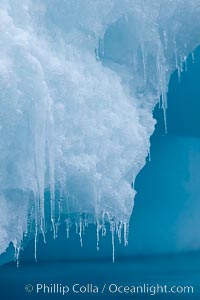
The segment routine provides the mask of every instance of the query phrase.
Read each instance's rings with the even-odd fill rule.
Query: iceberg
[[[150,150],[150,137],[154,131],[156,122],[152,112],[158,102],[162,110],[167,134],[167,97],[169,77],[176,68],[180,77],[181,72],[187,68],[187,57],[200,43],[199,19],[200,5],[199,1],[183,0],[142,1],[138,0],[97,0],[93,1],[71,0],[58,1],[24,0],[20,2],[13,0],[1,0],[0,8],[0,147],[0,254],[5,251],[11,241],[14,245],[17,259],[24,238],[32,235],[35,239],[35,259],[37,259],[37,243],[38,235],[42,234],[45,242],[45,232],[52,230],[55,239],[59,224],[66,222],[68,234],[72,224],[75,224],[82,244],[82,233],[89,223],[97,223],[97,249],[100,235],[106,233],[105,223],[109,221],[112,234],[113,252],[114,259],[114,239],[115,235],[127,245],[129,221],[133,209],[135,192],[133,187],[137,175],[143,167]]]

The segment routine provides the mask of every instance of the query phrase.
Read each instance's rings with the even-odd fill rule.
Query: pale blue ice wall
[[[135,207],[130,223],[129,244],[126,248],[119,245],[117,239],[115,239],[115,250],[116,260],[125,258],[129,259],[137,255],[157,255],[192,251],[200,249],[200,221],[199,217],[200,211],[200,192],[199,188],[200,182],[199,176],[200,158],[200,120],[199,116],[200,110],[200,89],[199,85],[200,69],[200,47],[195,52],[195,63],[192,62],[192,56],[190,55],[187,61],[187,72],[182,72],[180,84],[178,81],[177,70],[171,77],[169,87],[167,116],[168,124],[168,133],[165,134],[163,118],[163,111],[156,107],[154,112],[154,116],[158,122],[154,133],[151,139],[151,161],[147,160],[146,164],[136,178],[135,187],[137,194],[135,198]],[[96,247],[95,226],[91,226],[86,232],[83,238],[83,248],[80,247],[80,243],[79,236],[76,236],[73,231],[69,240],[66,240],[65,226],[61,230],[58,239],[54,242],[49,232],[48,242],[46,246],[40,241],[38,257],[41,261],[46,260],[82,260],[98,258],[111,260],[112,251],[111,238],[110,234],[100,240],[100,251],[96,252]],[[33,260],[33,243],[30,243],[24,254],[23,259]]]
[[[135,200],[135,207],[130,224],[129,244],[128,248],[120,247],[115,239],[116,251],[116,258],[130,257],[143,254],[147,255],[154,254],[170,253],[182,251],[200,250],[200,234],[199,230],[200,226],[199,215],[200,207],[199,196],[200,138],[200,121],[199,117],[200,107],[199,101],[200,97],[199,79],[200,73],[200,49],[195,50],[195,63],[193,64],[190,56],[187,63],[189,69],[182,74],[180,83],[178,83],[177,72],[172,75],[169,87],[167,119],[168,121],[168,135],[164,134],[163,113],[157,106],[154,112],[154,116],[158,123],[155,131],[151,139],[151,161],[147,161],[146,165],[141,171],[137,177],[135,187],[137,194]],[[55,260],[107,258],[111,259],[112,248],[110,235],[100,240],[100,251],[96,252],[96,245],[95,226],[88,228],[83,238],[83,248],[80,247],[80,242],[79,237],[72,232],[68,241],[66,238],[66,231],[64,226],[61,230],[58,238],[55,242],[52,237],[52,233],[48,233],[48,242],[45,247],[41,238],[38,248],[38,259],[42,261],[45,260]],[[23,260],[33,260],[33,244],[31,241],[23,256]],[[3,259],[13,259],[8,253]]]
[[[186,56],[199,44],[200,39],[199,20],[199,1],[153,1],[149,2],[137,0],[53,1],[3,1],[0,5],[0,24],[2,29],[0,39],[0,106],[0,210],[2,218],[0,220],[0,253],[5,250],[11,240],[19,251],[23,234],[34,234],[36,243],[39,233],[44,234],[48,226],[52,226],[54,233],[61,220],[68,215],[69,223],[76,222],[81,236],[83,224],[80,214],[84,213],[88,215],[88,221],[99,223],[97,234],[106,218],[111,222],[113,231],[119,234],[124,229],[126,243],[128,225],[133,206],[135,193],[132,186],[137,175],[144,165],[150,146],[149,139],[154,129],[155,121],[152,114],[153,109],[162,93],[162,105],[165,112],[168,80],[172,71],[177,68],[181,71]],[[50,190],[50,198],[44,198],[45,190]]]

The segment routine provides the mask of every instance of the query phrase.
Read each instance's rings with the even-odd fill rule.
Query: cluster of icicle
[[[0,252],[4,252],[10,241],[15,245],[17,262],[24,236],[35,236],[35,260],[37,260],[37,241],[40,234],[45,237],[46,232],[51,229],[55,239],[60,224],[66,221],[68,237],[72,225],[76,224],[81,243],[84,231],[88,224],[94,222],[97,227],[97,248],[99,248],[100,235],[106,235],[106,223],[110,224],[114,256],[115,235],[127,245],[128,241],[128,226],[133,207],[135,192],[133,188],[136,176],[142,168],[149,153],[150,145],[149,139],[154,130],[155,122],[152,115],[153,109],[159,101],[164,113],[165,129],[167,133],[167,92],[169,77],[173,70],[178,69],[179,79],[183,70],[187,68],[187,56],[198,45],[200,38],[198,15],[200,7],[198,1],[184,0],[154,0],[150,1],[132,0],[102,0],[32,1],[2,0],[0,6],[0,25],[2,29],[0,36],[0,164],[0,213],[2,217],[0,221]]]

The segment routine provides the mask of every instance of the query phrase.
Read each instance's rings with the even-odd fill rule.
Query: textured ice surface
[[[97,234],[106,219],[111,222],[111,231],[118,233],[119,237],[123,228],[126,242],[128,230],[128,224],[134,201],[134,191],[132,187],[136,176],[143,166],[149,151],[149,139],[154,129],[155,122],[152,115],[153,108],[162,95],[161,105],[165,112],[167,105],[166,96],[169,76],[176,67],[180,71],[186,67],[185,61],[187,56],[200,42],[199,19],[200,1],[183,0],[171,1],[96,0],[28,1],[2,0],[0,4],[0,174],[0,252],[3,252],[11,241],[19,249],[23,235],[33,231],[37,243],[37,235],[46,231],[50,222],[56,237],[56,226],[66,218],[69,227],[72,222],[76,222],[80,236],[86,222],[98,222]]]

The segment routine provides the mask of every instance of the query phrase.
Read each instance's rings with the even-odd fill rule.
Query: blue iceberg
[[[35,259],[37,259],[37,243],[40,236],[46,239],[46,233],[50,231],[56,239],[59,226],[66,222],[67,234],[75,224],[82,244],[82,235],[88,225],[95,223],[97,244],[98,249],[100,236],[105,235],[107,230],[111,231],[114,258],[114,240],[116,235],[126,246],[128,242],[129,224],[132,213],[136,194],[135,181],[141,170],[147,168],[146,159],[151,157],[150,138],[155,130],[156,120],[154,109],[158,104],[161,123],[163,122],[162,135],[169,134],[165,141],[165,150],[171,152],[170,159],[175,164],[182,165],[189,152],[193,153],[188,163],[192,175],[197,173],[199,141],[196,137],[174,139],[170,132],[181,129],[167,118],[168,104],[167,97],[170,78],[176,69],[177,80],[181,81],[181,74],[187,71],[188,63],[195,63],[195,50],[200,42],[199,20],[200,4],[190,0],[181,1],[159,0],[150,2],[138,0],[105,0],[85,1],[79,0],[57,1],[43,0],[27,1],[3,0],[0,4],[0,25],[2,29],[0,35],[0,97],[1,101],[0,126],[0,253],[4,253],[11,242],[14,247],[17,260],[25,239],[35,239]],[[179,216],[181,221],[173,226],[180,228],[180,242],[178,246],[167,247],[164,242],[151,246],[147,241],[146,251],[167,251],[190,248],[190,241],[185,236],[195,239],[194,231],[184,232],[185,217],[189,225],[191,211],[188,207],[186,215]],[[143,252],[144,245],[139,236],[145,227],[144,222],[150,222],[146,232],[152,228],[154,215],[143,212],[136,216],[135,222],[139,224],[135,240],[134,252]],[[150,212],[159,211],[160,215],[157,219],[157,224],[162,221],[161,213],[170,218],[173,213],[173,206],[165,206],[165,199],[167,192],[163,191],[163,198],[154,209],[152,199],[142,206]],[[197,186],[194,178],[185,178],[190,195],[185,204],[189,207],[189,199],[195,196]],[[162,163],[164,172],[167,161],[157,158],[158,164]],[[183,155],[175,160],[175,149]],[[186,103],[179,103],[180,109],[184,109]],[[153,184],[150,172],[149,183]],[[180,125],[183,120],[176,118]],[[171,168],[172,178],[176,179]],[[183,143],[186,147],[182,153]],[[198,219],[195,214],[195,219],[198,225]],[[193,210],[198,209],[198,203]]]

